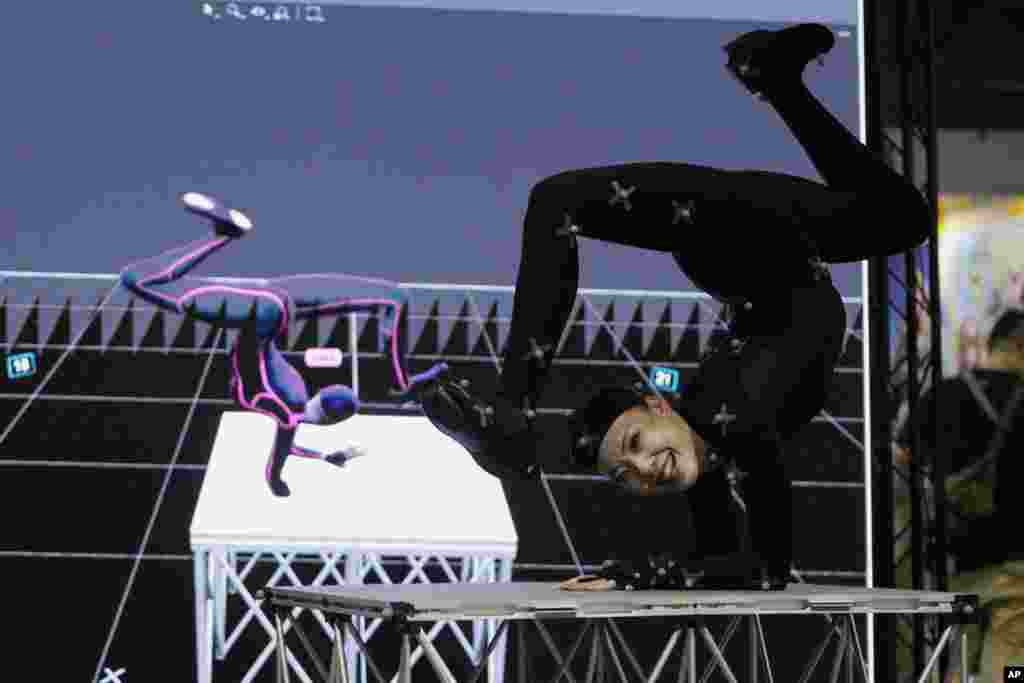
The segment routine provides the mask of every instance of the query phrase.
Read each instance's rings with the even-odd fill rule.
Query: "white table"
[[[221,419],[190,530],[195,572],[197,661],[198,683],[211,683],[213,657],[224,659],[238,639],[262,632],[267,644],[242,681],[250,681],[271,656],[278,635],[246,581],[258,561],[271,561],[277,566],[269,585],[300,585],[292,564],[315,560],[320,570],[310,586],[353,585],[375,580],[409,583],[429,581],[425,566],[439,568],[450,582],[509,582],[518,540],[501,484],[478,468],[469,455],[420,416],[357,416],[331,427],[300,426],[296,444],[329,453],[355,441],[369,452],[341,468],[319,461],[291,456],[282,473],[292,492],[289,498],[275,498],[265,483],[264,470],[274,439],[275,425],[267,416],[231,411]],[[479,658],[495,627],[492,621],[475,624],[469,637],[450,628],[471,659]],[[230,593],[244,603],[245,613],[228,634],[226,604]],[[366,664],[358,650],[348,648],[348,672],[357,680],[366,676]],[[381,622],[375,619],[358,622],[361,637],[370,638]],[[504,645],[491,651],[497,665],[488,669],[500,672]],[[294,663],[300,680],[311,678]]]

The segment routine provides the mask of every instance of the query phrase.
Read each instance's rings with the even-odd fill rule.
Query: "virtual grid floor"
[[[30,351],[37,355],[38,371],[33,377],[7,381],[0,395],[0,510],[6,521],[0,554],[23,626],[14,636],[13,649],[63,681],[192,680],[195,671],[192,566],[188,530],[221,412],[233,407],[227,396],[229,335],[199,323],[160,314],[126,295],[112,278],[7,274],[3,282],[0,340],[9,354]],[[722,330],[716,302],[694,293],[582,292],[578,310],[564,336],[555,374],[541,407],[540,429],[554,431],[587,384],[638,380],[652,363],[678,367],[686,378],[703,349]],[[792,447],[813,457],[794,457],[798,573],[807,580],[860,584],[864,562],[863,421],[859,300],[846,302],[850,335],[829,405]],[[412,287],[407,332],[412,369],[444,358],[475,382],[492,383],[512,304],[509,288]],[[554,522],[554,514],[541,487],[506,486],[521,542],[515,579],[551,579],[574,574],[574,554],[585,565],[603,562],[607,537],[584,518],[608,498],[602,481],[565,474],[556,452],[544,453],[552,491],[574,541],[570,550]],[[291,332],[281,345],[314,391],[324,384],[352,381],[349,340],[352,323],[358,340],[360,395],[369,412],[408,414],[416,407],[396,405],[387,398],[387,368],[373,316],[315,321]],[[347,359],[341,370],[302,368],[302,351],[313,346],[342,347]],[[213,679],[237,680],[229,661],[217,664]],[[240,659],[251,660],[260,643],[247,650],[244,636],[238,645]],[[305,581],[313,568],[298,562],[295,571]],[[59,641],[59,657],[44,656]]]

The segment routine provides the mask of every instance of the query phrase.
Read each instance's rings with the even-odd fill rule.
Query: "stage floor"
[[[401,616],[411,621],[431,621],[488,618],[511,619],[641,617],[833,613],[888,613],[892,614],[955,613],[973,597],[957,593],[800,584],[792,584],[782,591],[723,591],[719,590],[571,592],[560,590],[554,582],[516,582],[504,584],[371,585],[298,588],[267,588],[265,592],[271,603],[278,606],[304,607],[323,611],[386,618]]]

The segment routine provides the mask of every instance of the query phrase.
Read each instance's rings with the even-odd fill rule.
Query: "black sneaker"
[[[728,56],[727,69],[752,94],[760,96],[775,83],[800,79],[806,66],[811,60],[820,59],[835,46],[835,36],[829,28],[820,24],[801,24],[777,31],[759,30],[743,34],[723,47]]]
[[[457,442],[470,453],[479,466],[493,476],[503,479],[531,479],[539,476],[539,468],[528,453],[517,452],[509,458],[509,452],[517,449],[499,447],[507,440],[531,440],[519,438],[531,434],[524,430],[510,435],[498,422],[495,407],[471,393],[469,381],[456,379],[447,373],[420,386],[417,391],[423,412],[436,428]]]

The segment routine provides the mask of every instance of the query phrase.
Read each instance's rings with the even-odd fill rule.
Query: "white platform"
[[[450,546],[457,553],[515,556],[518,539],[500,482],[481,470],[463,449],[435,429],[425,418],[413,416],[356,416],[340,424],[327,427],[300,425],[296,443],[323,452],[333,452],[355,441],[370,453],[340,468],[307,458],[291,457],[282,474],[292,491],[289,498],[275,498],[264,481],[264,469],[275,434],[275,424],[267,417],[250,413],[232,412],[223,415],[191,526],[191,546],[232,545],[285,545],[316,548],[355,545],[381,552],[428,546],[437,553]]]
[[[212,658],[224,659],[238,639],[261,629],[267,646],[250,668],[247,682],[268,662],[277,636],[253,594],[258,587],[244,584],[257,560],[277,564],[271,585],[298,585],[299,581],[290,564],[299,559],[315,561],[321,568],[312,586],[359,584],[375,573],[381,581],[430,582],[424,569],[428,560],[440,566],[450,582],[509,582],[518,540],[500,481],[483,472],[463,449],[435,429],[424,417],[358,415],[334,427],[300,425],[295,444],[329,454],[356,442],[368,453],[340,468],[318,460],[291,456],[282,473],[292,493],[288,498],[274,497],[265,481],[265,467],[274,442],[276,425],[269,417],[245,412],[223,414],[191,524],[190,537],[194,555],[198,681],[208,683],[212,680]],[[459,639],[472,659],[494,633],[491,624],[473,625],[473,633]],[[226,604],[229,594],[237,595],[249,610],[229,633]],[[354,680],[366,676],[358,653],[349,651]],[[361,623],[362,634],[369,639],[379,624]],[[385,559],[399,562],[406,575],[397,577],[394,563],[385,568]],[[291,660],[301,681],[307,679],[295,659]],[[492,654],[502,660],[504,647]]]

